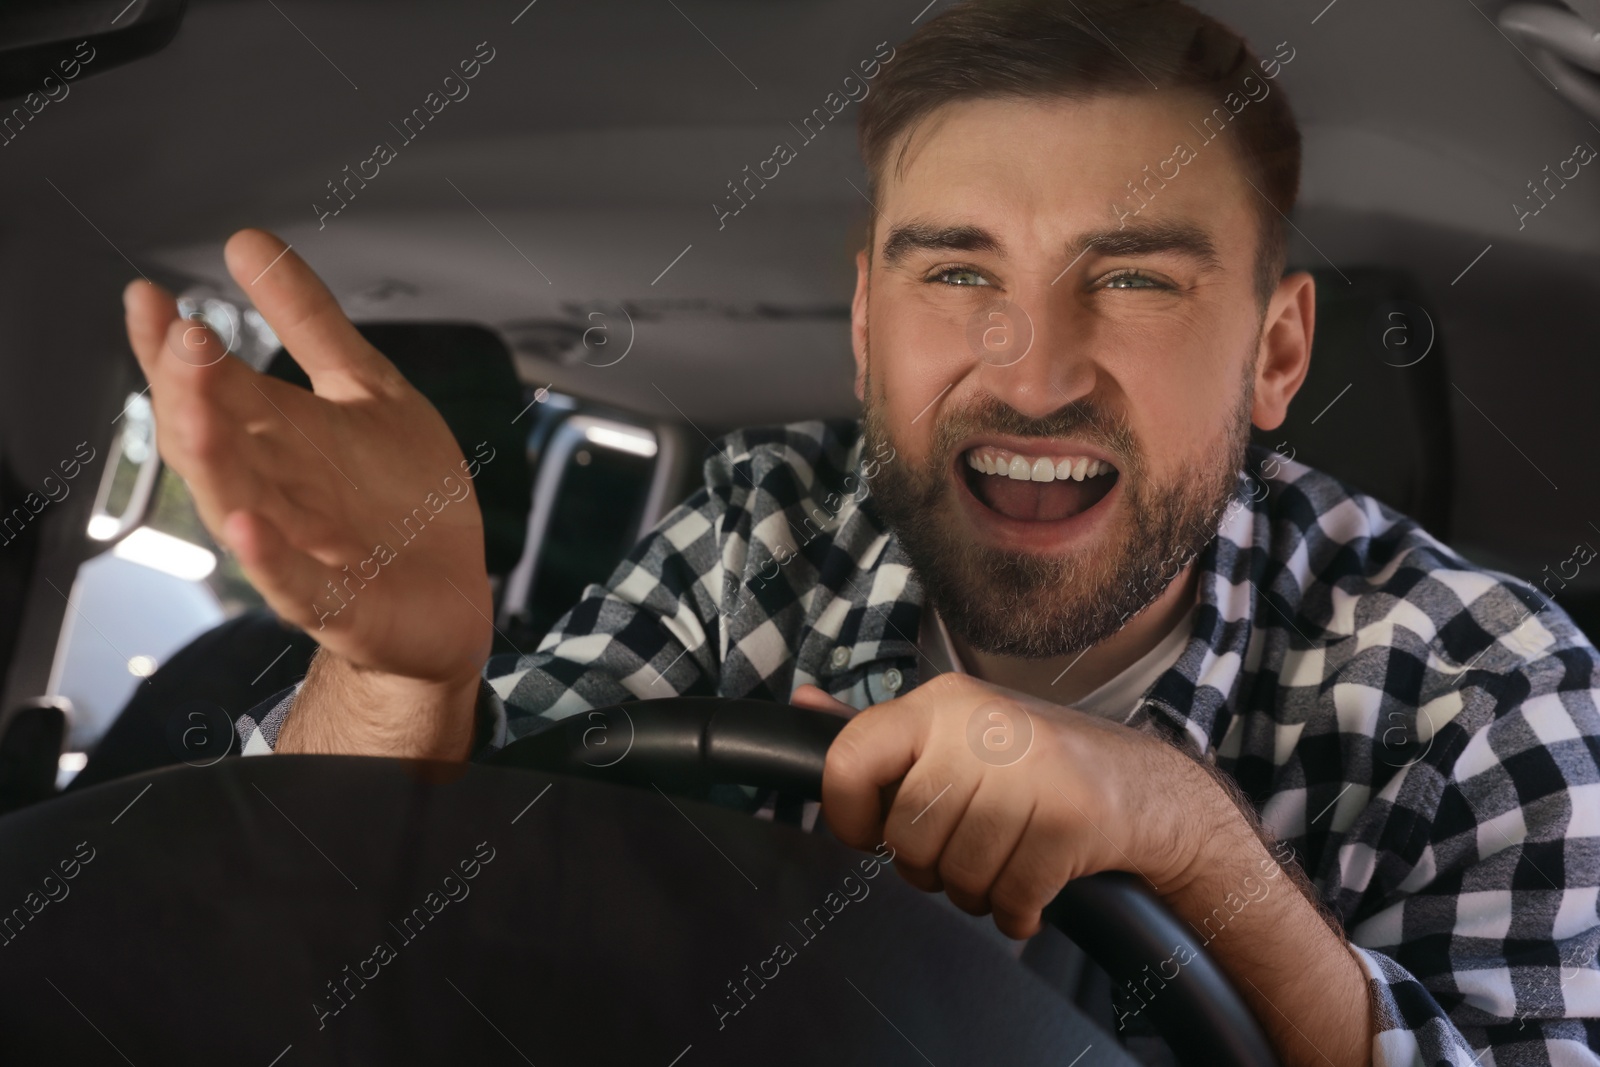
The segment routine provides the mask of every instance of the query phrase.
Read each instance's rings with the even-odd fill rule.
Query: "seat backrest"
[[[26,704],[6,717],[4,728],[0,733],[0,815],[47,798],[53,795],[71,704],[61,697],[46,697]]]
[[[577,409],[572,398],[551,394],[540,408],[540,432],[536,438],[537,481],[522,559],[508,579],[499,617],[500,634],[517,648],[532,649],[557,620],[581,599],[587,585],[604,581],[672,502],[668,489],[680,452],[673,437],[619,414]]]
[[[1406,272],[1383,268],[1344,267],[1342,274],[1326,268],[1313,269],[1317,293],[1312,359],[1307,378],[1292,403],[1284,424],[1274,431],[1254,431],[1255,440],[1336,477],[1412,517],[1440,539],[1448,539],[1454,474],[1448,379],[1441,325]]]

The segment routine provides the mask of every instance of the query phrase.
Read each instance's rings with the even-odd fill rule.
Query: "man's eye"
[[[978,272],[968,268],[949,268],[933,275],[927,280],[955,286],[987,286],[992,284]]]
[[[1127,271],[1117,273],[1110,276],[1103,283],[1103,288],[1133,289],[1167,289],[1171,287],[1157,278],[1139,271]]]

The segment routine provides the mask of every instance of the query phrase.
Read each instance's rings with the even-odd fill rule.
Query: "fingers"
[[[824,812],[837,837],[863,849],[882,839],[895,848],[895,866],[909,883],[928,891],[943,890],[956,905],[974,915],[994,914],[997,926],[1010,937],[1024,938],[1038,931],[1041,910],[1064,885],[1071,854],[1082,851],[1070,830],[1077,822],[1044,803],[1039,759],[1024,760],[1033,743],[1031,732],[1021,753],[995,752],[982,731],[998,729],[979,715],[997,696],[996,689],[958,678],[947,681],[936,679],[901,698],[860,712],[847,723],[828,753],[823,782]],[[829,710],[836,702],[815,687],[801,686],[791,699],[796,705]]]
[[[176,302],[170,293],[153,283],[141,279],[130,282],[123,292],[125,323],[131,347],[147,379],[152,380],[152,374],[162,352],[168,326],[178,315]]]
[[[1036,809],[1022,834],[987,893],[997,927],[1008,936],[1018,940],[1031,937],[1039,931],[1041,911],[1053,900],[1072,875],[1054,858],[1073,854],[1074,835],[1069,821],[1050,817],[1046,812]]]
[[[947,887],[941,876],[940,859],[952,834],[969,814],[969,808],[982,785],[982,779],[961,771],[946,754],[929,752],[923,755],[903,781],[887,811],[881,838],[890,842],[897,850],[896,868],[915,886],[931,892]]]
[[[815,685],[804,684],[796,688],[789,702],[794,706],[835,714],[847,718],[853,717],[858,710],[833,697]]]
[[[320,626],[315,604],[326,592],[327,584],[337,572],[296,549],[273,523],[261,515],[245,510],[228,513],[220,525],[219,537],[233,552],[252,583],[279,616],[315,634]]]
[[[1032,815],[1028,793],[1010,789],[991,776],[986,777],[945,843],[937,859],[937,875],[951,900],[970,914],[983,915],[992,911],[991,889],[1021,840]]]
[[[226,508],[247,473],[240,442],[247,436],[243,426],[261,405],[251,384],[257,373],[239,360],[224,358],[222,342],[203,325],[176,317],[170,319],[147,367],[162,457],[196,488],[215,485],[218,494],[196,502]]]
[[[215,399],[238,395],[240,385],[255,375],[242,361],[226,359],[227,347],[203,322],[180,318],[175,298],[159,286],[141,280],[130,283],[124,290],[125,325],[130,345],[151,387],[153,401],[159,408],[163,401],[199,393]]]
[[[330,535],[329,515],[339,504],[317,476],[325,473],[325,460],[302,430],[323,436],[315,405],[322,402],[299,389],[262,376],[239,360],[223,358],[222,342],[201,324],[174,317],[167,322],[165,340],[157,346],[150,365],[158,445],[164,460],[186,480],[203,524],[221,539],[221,524],[229,513],[245,508],[296,534],[302,546],[322,545]],[[149,346],[148,334],[138,343]]]
[[[305,262],[280,239],[262,230],[247,229],[234,233],[223,250],[229,272],[311,380],[316,394],[338,400],[369,395],[374,383],[397,374],[377,350],[367,343],[343,312],[331,292]]]
[[[880,789],[904,778],[920,756],[932,720],[929,711],[918,701],[904,698],[867,709],[853,717],[829,748],[824,767],[822,802],[829,826],[840,839],[857,848],[869,848],[882,839],[883,811]]]

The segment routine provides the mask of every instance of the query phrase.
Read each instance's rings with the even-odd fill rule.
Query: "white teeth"
[[[1079,481],[1116,471],[1110,463],[1084,456],[1056,458],[1052,457],[1029,457],[983,446],[967,452],[967,462],[972,468],[986,474],[1008,477],[1017,480],[1044,482],[1070,479]]]

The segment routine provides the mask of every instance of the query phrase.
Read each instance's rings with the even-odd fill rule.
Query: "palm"
[[[228,268],[311,379],[314,394],[258,374],[236,359],[216,358],[222,347],[214,336],[178,318],[172,297],[153,286],[135,283],[128,292],[128,334],[151,385],[161,454],[189,484],[206,527],[237,554],[248,576],[277,613],[311,633],[319,643],[359,666],[413,678],[448,681],[475,671],[487,654],[491,629],[481,519],[466,461],[440,416],[354,328],[310,269],[275,238],[259,231],[241,231],[227,245]]]

